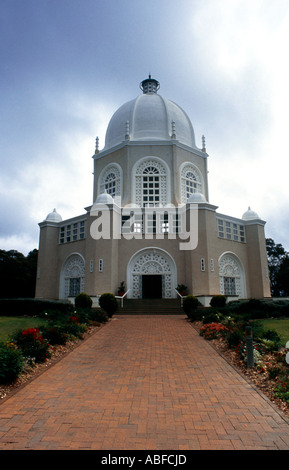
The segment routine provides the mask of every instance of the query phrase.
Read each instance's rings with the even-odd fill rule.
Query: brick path
[[[115,316],[112,321],[60,361],[15,394],[0,404],[0,449],[38,449],[43,450],[74,449],[129,450],[190,450],[227,449],[231,450],[262,449],[289,449],[289,424],[267,399],[262,396],[203,339],[198,334],[183,316],[131,316]]]

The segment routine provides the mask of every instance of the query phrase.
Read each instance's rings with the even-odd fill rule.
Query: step
[[[127,315],[131,314],[136,315],[146,315],[150,314],[155,315],[182,315],[185,313],[181,307],[179,299],[125,299],[124,302],[123,307],[119,306],[117,313],[119,315]]]

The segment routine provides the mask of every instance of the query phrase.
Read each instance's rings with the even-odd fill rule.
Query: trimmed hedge
[[[118,306],[117,301],[115,297],[112,293],[105,293],[101,295],[99,299],[99,304],[101,308],[105,311],[110,319],[117,310]]]
[[[227,306],[229,310],[232,314],[236,314],[249,319],[259,319],[271,317],[276,318],[289,318],[289,301],[285,299],[276,300],[274,299],[266,299],[262,300],[258,299],[250,299],[248,300],[240,300],[229,302]]]
[[[34,316],[38,315],[46,310],[56,310],[63,313],[73,312],[73,305],[68,301],[62,301],[27,298],[19,298],[17,299],[11,298],[9,299],[0,299],[0,316]]]
[[[0,342],[0,384],[6,384],[15,381],[22,371],[24,366],[24,360],[21,351],[15,348],[12,343],[6,343]]]
[[[200,307],[200,303],[196,296],[189,295],[183,299],[183,309],[186,314],[190,320],[194,321],[200,319],[201,317],[200,313],[198,310],[199,305]]]
[[[211,307],[217,308],[220,307],[225,307],[227,299],[225,295],[221,295],[221,294],[219,295],[215,295],[211,298],[210,303]]]
[[[75,299],[75,307],[77,308],[88,309],[92,307],[93,302],[90,296],[87,294],[83,292],[79,294],[78,294]]]

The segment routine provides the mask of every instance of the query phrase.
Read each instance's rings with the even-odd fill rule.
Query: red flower
[[[41,342],[43,342],[43,338],[38,328],[29,328],[27,329],[22,331],[22,337],[27,338],[27,337],[31,337],[33,340],[37,340]]]
[[[71,316],[70,318],[70,322],[73,323],[78,323],[78,317],[76,316]]]

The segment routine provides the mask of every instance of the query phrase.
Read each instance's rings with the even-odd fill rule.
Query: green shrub
[[[67,341],[68,337],[68,335],[63,326],[57,325],[53,325],[49,326],[42,326],[40,329],[42,335],[45,340],[51,345],[65,345]]]
[[[272,366],[268,368],[268,374],[271,379],[276,379],[280,374],[282,370],[280,367],[274,366]]]
[[[22,352],[24,357],[33,359],[37,363],[45,362],[48,357],[50,357],[49,350],[49,344],[43,337],[40,332],[38,328],[29,328],[25,330],[19,330],[15,335],[14,340]]]
[[[244,339],[243,336],[242,332],[240,330],[236,329],[229,332],[226,339],[228,344],[229,348],[233,348],[238,346],[243,340]]]
[[[94,322],[105,323],[107,322],[109,318],[108,317],[106,313],[103,310],[99,309],[91,309],[91,310],[89,313],[89,320]]]
[[[5,384],[15,381],[22,371],[24,364],[23,357],[20,351],[11,343],[0,343],[0,383]]]
[[[111,318],[116,311],[118,307],[117,301],[115,297],[112,293],[105,293],[101,295],[99,299],[99,304],[101,308],[105,311],[109,318]]]
[[[195,296],[189,295],[183,299],[183,309],[186,314],[190,320],[195,321],[201,318],[200,312],[197,311],[197,309],[200,304],[198,300]]]
[[[224,307],[226,305],[226,301],[227,299],[225,295],[215,295],[211,298],[210,303],[211,307],[217,308],[220,307]]]
[[[285,376],[281,376],[278,380],[278,382],[274,390],[274,397],[280,398],[280,399],[289,403],[289,376],[287,375],[283,375]]]
[[[220,322],[222,316],[219,313],[215,312],[210,312],[206,313],[202,320],[203,324],[211,323],[216,322]]]
[[[42,312],[40,315],[41,318],[44,318],[50,322],[55,324],[56,323],[62,322],[69,318],[69,317],[72,313],[72,311],[68,312],[63,312],[59,310],[48,310],[50,309],[47,310]]]
[[[89,320],[90,308],[77,308],[77,309],[74,313],[75,316],[77,316],[79,323],[86,324],[90,321]]]
[[[268,329],[268,330],[263,331],[262,336],[262,338],[264,338],[272,341],[278,344],[282,343],[281,342],[281,339],[278,333],[274,330],[272,330]]]
[[[83,293],[78,294],[75,298],[75,306],[76,308],[87,309],[91,308],[93,302],[90,296],[83,292]]]
[[[66,322],[61,325],[62,326],[64,331],[69,335],[73,336],[77,338],[81,338],[83,334],[86,330],[86,326],[84,324],[80,323],[78,318],[75,314],[69,317],[69,318]]]

